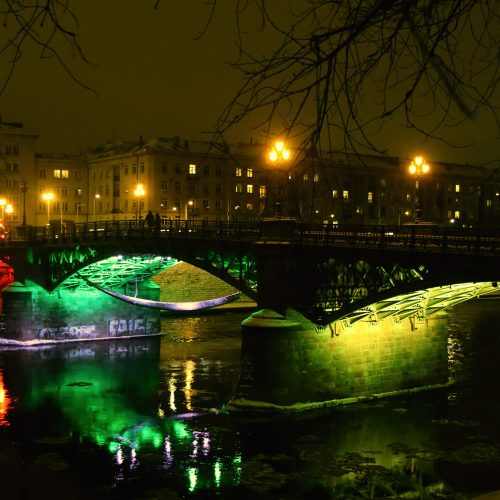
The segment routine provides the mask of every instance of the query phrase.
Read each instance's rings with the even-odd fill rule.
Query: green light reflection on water
[[[213,432],[207,429],[207,422],[199,421],[196,413],[190,413],[189,417],[159,414],[157,396],[160,377],[157,360],[147,356],[142,359],[136,359],[130,350],[123,353],[123,359],[100,358],[87,349],[80,358],[76,355],[47,360],[34,359],[26,376],[27,384],[21,384],[23,405],[34,414],[40,409],[46,407],[59,407],[63,416],[60,429],[75,442],[83,443],[89,440],[106,449],[120,469],[120,474],[132,472],[140,461],[141,452],[159,455],[158,460],[169,474],[176,474],[175,470],[186,476],[186,488],[193,491],[203,488],[219,488],[229,484],[235,485],[239,477],[238,464],[242,459],[224,452],[224,456],[219,456],[224,448],[219,441],[214,447],[211,442],[216,437]],[[179,384],[178,395],[180,401],[184,388]]]

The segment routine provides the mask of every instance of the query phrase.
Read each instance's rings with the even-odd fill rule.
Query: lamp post
[[[13,213],[14,211],[13,206],[11,204],[7,204],[5,207],[5,214],[9,215]],[[7,228],[7,224],[5,224],[6,226]]]
[[[26,193],[28,189],[28,182],[26,178],[27,177],[23,177],[20,183],[20,187],[23,194],[23,209],[22,222],[22,226],[26,226]]]
[[[79,222],[79,211],[80,207],[86,206],[86,204],[84,203],[77,203],[76,206],[76,224],[80,223]]]
[[[134,191],[134,195],[137,199],[136,219],[137,221],[140,219],[141,213],[141,200],[144,196],[145,195],[145,191],[143,186],[144,185],[140,183],[138,184],[137,184],[135,189]]]
[[[421,219],[422,215],[422,192],[420,182],[420,177],[426,174],[430,171],[430,167],[423,157],[417,156],[411,162],[408,168],[409,173],[413,176],[415,176],[414,195],[413,199],[414,201],[414,220],[415,222]]]
[[[1,217],[1,222],[4,223],[5,211],[5,207],[7,203],[7,201],[4,197],[0,198]]]
[[[96,193],[94,196],[93,205],[93,220],[95,223],[96,219],[96,202],[99,198],[100,200],[100,194]]]
[[[44,192],[41,197],[43,198],[41,199],[47,203],[47,226],[50,226],[50,204],[51,202],[54,198],[54,194],[51,192]]]
[[[277,196],[276,207],[276,211],[275,215],[279,218],[282,214],[282,202],[281,183],[279,178],[280,172],[285,164],[290,160],[291,156],[291,152],[287,147],[284,141],[278,139],[268,153],[268,158],[272,165],[277,167],[276,170]]]

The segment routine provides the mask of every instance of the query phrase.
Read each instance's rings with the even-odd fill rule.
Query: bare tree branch
[[[338,149],[359,151],[362,147],[381,152],[377,134],[391,117],[397,117],[404,126],[414,129],[426,136],[444,140],[440,133],[444,127],[455,127],[475,118],[480,110],[487,109],[499,124],[495,98],[499,82],[500,4],[483,0],[306,0],[299,2],[301,10],[292,10],[298,2],[288,1],[288,15],[283,15],[283,1],[278,12],[271,13],[270,3],[263,0],[249,0],[236,13],[237,27],[242,24],[250,6],[256,7],[262,17],[261,24],[272,30],[278,41],[274,49],[264,56],[256,57],[245,45],[248,36],[240,30],[240,56],[233,66],[245,76],[245,83],[221,114],[216,126],[216,133],[221,136],[237,124],[255,115],[259,117],[255,127],[279,128],[278,134],[298,138],[305,149],[316,148],[321,141],[333,139]]]
[[[17,65],[25,53],[32,46],[40,48],[40,57],[44,59],[55,58],[71,79],[83,88],[96,93],[79,78],[72,69],[64,54],[68,47],[75,55],[77,60],[90,64],[83,51],[78,38],[78,21],[70,6],[70,0],[36,0],[32,1],[24,0],[0,0],[0,15],[3,20],[2,27],[4,31],[3,36],[4,41],[0,49],[0,63],[7,67],[1,74],[0,87],[0,95],[4,91],[11,79]]]

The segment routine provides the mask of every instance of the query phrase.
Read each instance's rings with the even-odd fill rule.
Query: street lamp
[[[276,216],[280,217],[282,214],[282,202],[281,183],[279,177],[280,173],[279,172],[286,163],[290,160],[291,156],[291,152],[287,147],[284,141],[278,139],[274,144],[272,148],[268,153],[268,158],[272,165],[279,167],[276,171],[276,180],[278,191],[277,195],[276,208]]]
[[[145,191],[143,185],[143,184],[138,183],[140,184],[137,184],[135,189],[134,191],[134,195],[137,199],[136,219],[137,221],[140,219],[141,213],[141,198],[143,198],[145,194]]]
[[[426,174],[430,172],[430,167],[423,157],[417,156],[411,162],[408,168],[409,173],[415,177],[414,196],[414,221],[420,220],[422,213],[422,192],[420,182],[419,180],[421,176]]]
[[[51,192],[45,192],[41,195],[43,202],[44,200],[47,204],[47,226],[50,226],[50,204],[51,202],[54,198],[54,194]]]
[[[99,198],[100,200],[100,194],[96,193],[94,196],[93,205],[93,217],[94,223],[96,220],[96,202]]]
[[[22,226],[26,226],[26,193],[28,189],[28,182],[26,178],[27,177],[23,177],[20,183],[20,187],[23,194],[23,211],[22,222]]]
[[[189,200],[186,205],[185,210],[185,216],[186,220],[189,220],[190,216],[192,213],[194,202],[193,200]]]

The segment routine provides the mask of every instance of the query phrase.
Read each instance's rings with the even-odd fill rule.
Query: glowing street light
[[[141,215],[141,200],[145,195],[145,190],[143,186],[144,185],[140,183],[138,184],[137,184],[135,189],[134,191],[134,195],[137,199],[136,220],[139,220]]]
[[[291,153],[283,140],[277,140],[269,151],[268,154],[268,158],[272,165],[278,167],[280,170],[291,158]],[[278,171],[276,171],[276,175],[278,191],[277,195],[276,208],[276,216],[281,216],[282,210],[282,205],[281,184]]]
[[[54,198],[54,194],[51,192],[43,192],[41,196],[43,201],[47,203],[47,226],[50,226],[50,204],[51,202]]]
[[[96,193],[94,196],[93,205],[93,217],[94,223],[96,220],[96,202],[99,198],[100,200],[100,194]]]
[[[421,188],[419,180],[421,176],[426,174],[430,172],[430,167],[423,157],[417,156],[410,163],[408,170],[411,176],[415,176],[414,203],[414,220],[416,221],[420,219],[422,214],[422,195]]]
[[[273,148],[269,151],[268,156],[269,160],[274,163],[284,162],[290,160],[291,156],[290,150],[286,146],[283,140],[279,140],[274,143]]]

